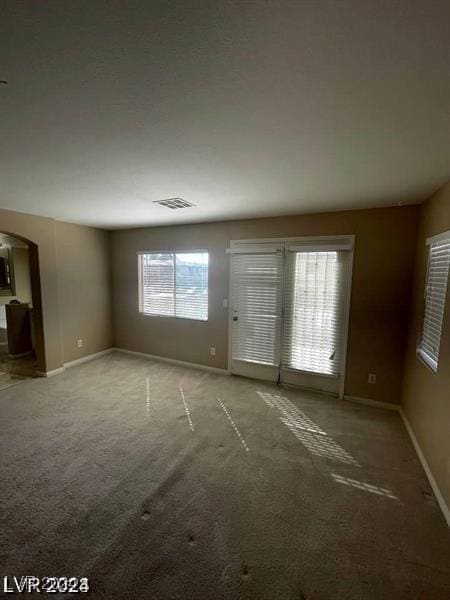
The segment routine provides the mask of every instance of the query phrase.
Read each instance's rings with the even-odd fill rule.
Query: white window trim
[[[450,230],[446,231],[426,239],[426,246],[428,246],[432,244],[450,239]]]
[[[301,236],[289,237],[267,238],[244,239],[230,240],[230,248],[227,252],[241,248],[245,248],[246,245],[249,245],[249,252],[255,245],[262,244],[273,243],[275,246],[280,244],[284,247],[285,243],[287,246],[294,245],[297,243],[302,245],[309,244],[313,246],[319,245],[323,247],[327,246],[335,248],[343,245],[347,246],[347,249],[351,249],[354,247],[355,239],[355,235],[351,234],[332,235],[318,236]]]
[[[420,347],[421,340],[423,333],[423,329],[425,314],[426,291],[427,289],[430,254],[429,246],[435,243],[441,242],[446,240],[450,240],[450,230],[446,231],[426,239],[427,257],[427,263],[424,286],[424,296],[425,300],[423,310],[423,316],[418,344],[416,348],[416,355],[420,361],[434,373],[437,373],[439,364]],[[447,287],[448,285],[449,275],[447,277]]]
[[[136,252],[137,261],[138,277],[138,314],[146,318],[167,319],[176,319],[188,321],[192,321],[198,323],[208,323],[210,310],[209,309],[209,261],[210,251],[207,249],[176,249],[178,250],[168,249],[163,250],[160,249],[156,250],[140,250]],[[143,302],[142,294],[143,290],[142,279],[140,256],[150,254],[181,254],[186,253],[194,254],[199,253],[204,253],[208,254],[208,300],[207,319],[197,319],[190,317],[186,317],[174,315],[152,314],[146,313],[141,309]],[[175,304],[176,292],[176,286],[174,281],[174,302]],[[175,276],[175,269],[174,271],[174,278]]]

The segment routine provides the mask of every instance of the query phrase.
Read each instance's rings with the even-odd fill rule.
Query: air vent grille
[[[154,201],[155,204],[161,205],[173,210],[191,207],[194,207],[195,205],[181,198],[171,198],[162,200]]]

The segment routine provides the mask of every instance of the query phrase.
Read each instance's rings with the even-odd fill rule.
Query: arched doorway
[[[42,306],[38,246],[34,242],[12,232],[0,231],[0,386],[7,387],[17,382],[18,379],[30,377],[45,369],[45,344],[43,332]]]

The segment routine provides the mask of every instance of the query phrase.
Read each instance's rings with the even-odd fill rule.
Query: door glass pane
[[[344,294],[342,253],[337,251],[325,251],[321,252],[290,252],[288,258],[285,292],[285,303],[283,333],[283,366],[286,368],[327,375],[338,375],[340,367],[343,317],[343,304]]]
[[[232,256],[232,296],[233,318],[232,345],[232,359],[246,361],[269,365],[279,365],[281,321],[281,299],[283,263],[282,252],[267,254],[237,254]]]

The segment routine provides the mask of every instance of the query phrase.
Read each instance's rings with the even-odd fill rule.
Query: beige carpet
[[[19,378],[24,378],[35,377],[36,375],[37,364],[34,352],[28,356],[17,358],[10,358],[8,354],[8,349],[7,344],[2,344],[0,347],[0,373],[7,373],[12,376],[16,376]]]
[[[115,353],[71,369],[49,380],[33,379],[0,392],[1,442],[1,513],[0,576],[45,575],[89,577],[90,598],[148,600],[211,600],[215,599],[306,600],[442,600],[450,597],[450,535],[398,414],[242,378],[215,375]],[[66,598],[74,595],[48,594],[51,598]]]
[[[7,344],[0,344],[0,390],[7,388],[22,382],[27,379],[36,376],[37,363],[34,354],[29,356],[16,359],[11,359],[8,355]]]

